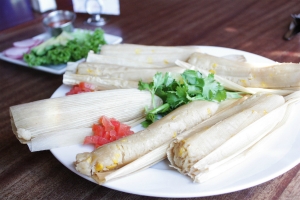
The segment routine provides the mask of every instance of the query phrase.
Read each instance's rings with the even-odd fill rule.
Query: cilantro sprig
[[[146,109],[146,121],[142,122],[143,127],[146,127],[168,113],[182,105],[186,104],[193,101],[200,100],[219,102],[223,101],[227,98],[240,98],[241,96],[236,92],[230,92],[224,89],[222,85],[214,79],[214,74],[210,74],[207,76],[203,76],[199,71],[191,70],[187,70],[183,72],[183,73],[176,77],[173,77],[171,73],[167,73],[163,74],[160,72],[156,73],[153,78],[153,82],[147,83],[139,80],[139,90],[148,90],[152,96],[154,110],[150,110]],[[159,97],[163,100],[163,104],[157,108],[154,103],[154,99],[155,95]]]

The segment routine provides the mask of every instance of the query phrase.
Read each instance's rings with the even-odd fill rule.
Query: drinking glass
[[[87,19],[86,23],[90,24],[91,25],[97,26],[101,26],[105,24],[106,22],[104,18],[99,15],[102,13],[103,7],[103,1],[101,0],[86,0],[85,4],[86,12],[91,15],[91,17]]]

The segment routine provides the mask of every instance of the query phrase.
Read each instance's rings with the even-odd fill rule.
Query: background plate
[[[64,73],[66,69],[66,64],[56,65],[43,66],[29,67],[27,64],[27,63],[20,59],[16,59],[10,58],[5,56],[3,52],[1,53],[0,54],[0,59],[25,67],[28,67],[33,69],[42,71],[54,74],[58,74],[59,75]],[[122,38],[120,37],[108,34],[104,34],[105,40],[106,40],[108,44],[117,44],[122,42]],[[32,38],[35,38],[44,40],[50,37],[49,36],[47,33],[43,33]],[[79,60],[78,62],[80,62]]]
[[[246,161],[229,170],[225,173],[202,184],[193,183],[190,178],[179,173],[176,170],[169,168],[167,159],[147,169],[117,180],[115,180],[107,183],[103,186],[113,189],[129,193],[148,196],[159,197],[199,197],[217,195],[237,191],[257,185],[272,179],[284,173],[296,165],[300,162],[300,128],[297,124],[300,120],[300,114],[299,116],[300,107],[298,103],[295,110],[294,115],[289,122],[289,129],[284,134],[270,135],[264,141],[262,150],[254,156],[250,156]],[[75,145],[67,147],[51,149],[52,154],[64,165],[69,169],[80,176],[90,181],[95,182],[90,178],[78,173],[75,169],[73,164],[77,153],[81,153],[87,151],[92,151],[92,147],[80,145]],[[272,63],[272,60],[247,52],[232,49],[217,47],[200,46],[203,52],[213,55],[220,56],[235,54],[244,55],[248,61],[263,63]],[[63,84],[52,96],[52,98],[62,96],[72,88]]]

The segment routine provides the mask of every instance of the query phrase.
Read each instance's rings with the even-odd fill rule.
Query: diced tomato
[[[105,116],[101,116],[99,120],[99,124],[94,124],[92,127],[93,135],[91,136],[87,136],[85,137],[84,144],[92,144],[97,148],[103,145],[121,138],[130,135],[134,133],[134,132],[130,130],[130,126],[123,124],[116,120],[117,119],[111,118],[111,119]]]
[[[91,92],[89,91],[94,91],[95,90],[95,86],[89,83],[84,82],[80,82],[79,84],[79,88],[80,88],[84,91]]]
[[[110,138],[111,137],[116,137],[117,136],[117,132],[114,130],[113,130],[109,131]]]
[[[84,82],[80,82],[78,85],[74,85],[69,92],[66,93],[66,95],[70,95],[82,93],[87,92],[91,92],[95,91],[95,86],[89,83]]]
[[[107,131],[103,132],[105,133],[102,137],[108,140],[110,140],[110,133]]]
[[[108,132],[115,129],[114,125],[113,125],[108,117],[104,116],[102,116],[99,121],[100,124],[104,127],[105,131],[109,131]]]
[[[67,93],[65,94],[68,95],[69,95],[81,93],[81,89],[77,86],[73,86],[71,90]]]
[[[119,135],[125,136],[129,135],[133,133],[130,129],[130,126],[124,125],[126,124],[121,124],[119,130]]]
[[[110,119],[111,124],[115,127],[115,131],[118,132],[119,132],[120,124],[120,122],[113,118]]]
[[[113,141],[117,140],[118,139],[117,134],[118,133],[114,130],[113,130],[109,132],[110,136],[110,140]]]
[[[102,126],[98,124],[94,124],[92,127],[92,128],[94,135],[101,136],[103,137],[105,131],[104,130],[103,126]]]
[[[86,136],[84,142],[84,144],[93,144],[97,143],[98,137],[99,136]]]
[[[100,146],[110,142],[111,141],[102,137],[99,137],[98,139],[98,143],[96,144],[100,145]]]
[[[110,142],[110,141],[104,138],[100,137],[98,137],[97,143],[94,144],[95,148],[97,148],[101,146]]]
[[[86,144],[93,144],[92,141],[93,136],[86,136],[83,143]]]

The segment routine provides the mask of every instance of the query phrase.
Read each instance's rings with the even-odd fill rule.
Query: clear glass
[[[97,26],[101,26],[105,24],[106,22],[104,18],[100,15],[102,12],[103,8],[103,4],[104,4],[102,0],[86,0],[85,4],[86,12],[91,15],[91,17],[87,19],[86,23],[87,23],[91,25]]]

